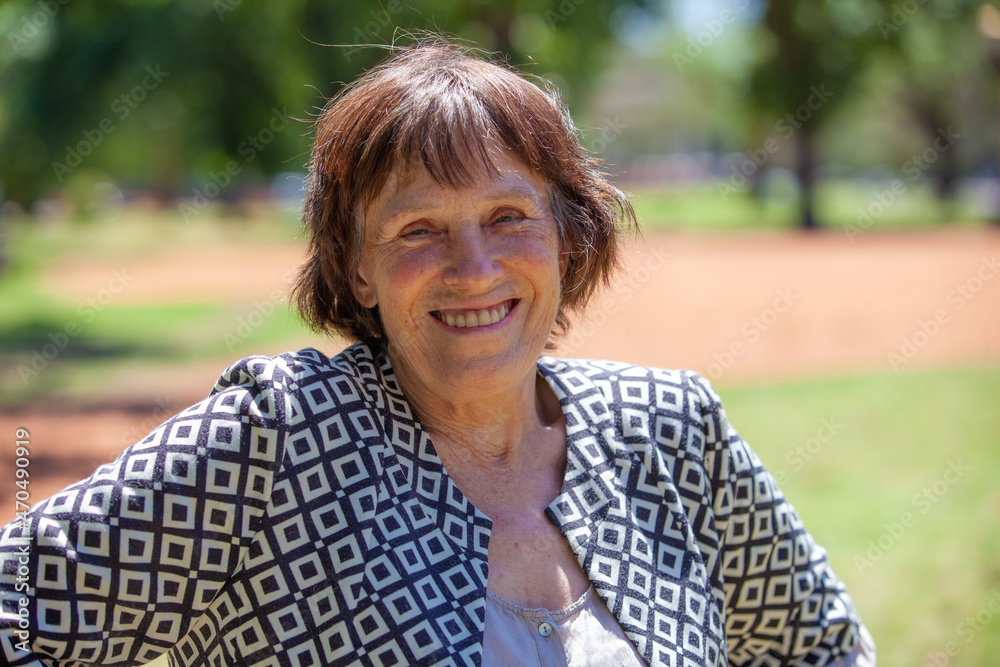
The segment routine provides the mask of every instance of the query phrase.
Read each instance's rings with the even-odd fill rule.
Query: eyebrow
[[[486,204],[493,204],[513,200],[529,201],[533,204],[538,204],[537,195],[537,190],[527,185],[509,185],[493,191],[485,195],[481,201]],[[389,205],[383,213],[383,220],[388,221],[405,215],[407,216],[425,212],[436,207],[437,198],[421,198],[414,200],[407,200]]]

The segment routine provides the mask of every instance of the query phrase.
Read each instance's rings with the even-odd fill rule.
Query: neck
[[[479,468],[510,471],[527,465],[524,461],[538,437],[561,425],[562,413],[557,397],[534,367],[513,386],[496,387],[491,391],[479,390],[468,392],[443,392],[428,386],[402,368],[394,368],[397,380],[430,436],[440,457],[448,468],[472,466]]]

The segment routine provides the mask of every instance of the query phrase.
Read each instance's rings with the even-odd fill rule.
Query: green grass
[[[167,246],[178,248],[223,244],[255,244],[286,240],[298,234],[297,222],[288,214],[262,220],[246,220],[209,218],[185,226],[177,213],[135,213],[113,223],[45,223],[29,218],[11,226],[5,247],[11,263],[0,277],[0,399],[0,404],[16,404],[57,392],[74,397],[91,391],[94,377],[106,377],[117,368],[214,358],[231,360],[301,336],[307,331],[283,302],[262,318],[253,303],[178,303],[118,305],[113,301],[97,313],[43,288],[41,279],[46,264],[60,257],[107,258],[142,255]],[[36,375],[30,371],[44,364],[37,356],[64,334],[72,340]]]
[[[797,210],[788,198],[773,197],[766,203],[743,191],[732,193],[720,191],[716,184],[678,189],[640,189],[630,192],[641,224],[649,229],[691,229],[716,231],[758,229],[788,229],[798,226]],[[911,186],[900,196],[896,196],[880,215],[872,215],[870,223],[864,222],[871,230],[927,227],[938,224],[982,224],[982,214],[972,192],[962,191],[953,206],[939,202],[927,186]],[[859,226],[859,210],[879,212],[879,197],[888,202],[887,184],[863,184],[833,180],[820,182],[816,192],[816,214],[823,228],[840,231],[852,225]]]
[[[721,388],[720,392],[730,420],[777,478],[817,541],[826,547],[836,572],[845,580],[878,644],[880,665],[924,665],[930,655],[944,650],[950,641],[960,653],[951,665],[992,665],[1000,650],[1000,488],[997,478],[1000,462],[1000,368],[979,368],[837,378],[763,386]],[[961,624],[983,611],[981,632]]]

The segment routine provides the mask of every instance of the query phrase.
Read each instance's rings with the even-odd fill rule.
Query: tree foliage
[[[808,106],[795,129],[796,171],[802,191],[801,222],[807,229],[818,225],[813,210],[813,190],[819,158],[816,138],[841,105],[851,99],[851,93],[873,62],[890,57],[900,78],[905,82],[905,102],[920,129],[931,140],[955,118],[956,110],[949,105],[956,82],[966,78],[957,76],[956,52],[965,52],[962,73],[967,74],[971,65],[967,46],[977,41],[973,18],[979,3],[968,0],[820,0],[812,3],[792,0],[767,0],[761,28],[770,39],[771,47],[752,72],[749,101],[755,113],[765,118]],[[943,195],[951,193],[958,174],[955,151],[945,152],[935,167]],[[809,102],[816,86],[827,86],[831,93],[819,106]]]
[[[570,90],[584,87],[612,38],[616,12],[623,7],[645,7],[651,0],[547,0],[540,2],[489,0],[438,0],[413,5],[394,0],[380,3],[285,0],[281,2],[244,2],[240,0],[107,0],[93,4],[61,0],[10,0],[0,11],[0,93],[0,194],[26,205],[56,189],[85,189],[104,179],[132,188],[153,190],[167,197],[189,194],[197,183],[249,183],[283,171],[302,171],[309,145],[310,120],[333,92],[386,55],[386,45],[404,43],[423,31],[439,31],[469,40],[506,58],[527,72],[550,77]]]

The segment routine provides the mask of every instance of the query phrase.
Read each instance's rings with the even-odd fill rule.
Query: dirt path
[[[561,342],[557,355],[616,359],[654,366],[695,368],[717,383],[737,383],[867,371],[904,371],[919,367],[998,364],[1000,355],[1000,229],[961,229],[885,234],[868,233],[851,243],[841,234],[762,233],[730,235],[651,233],[628,250],[629,273],[596,302]],[[52,405],[5,409],[4,430],[27,427],[31,434],[31,502],[37,501],[84,477],[178,409],[204,397],[230,358],[140,370],[112,381],[119,392],[102,405]],[[113,270],[124,270],[135,279],[119,302],[264,299],[287,281],[288,269],[301,261],[300,248],[292,244],[263,248],[232,248],[106,264],[66,262],[53,267],[47,281],[68,296],[93,294]],[[0,482],[0,522],[14,517],[14,449],[5,444],[0,463]],[[332,354],[338,344],[320,341],[289,341],[286,348],[314,345]]]
[[[682,235],[648,235],[645,249],[632,255],[630,280],[595,305],[575,332],[571,333],[563,347],[572,355],[620,359],[654,366],[695,368],[716,382],[743,382],[872,370],[904,370],[915,367],[975,364],[1000,361],[1000,270],[1000,230],[944,231],[866,236],[852,244],[841,235],[762,234],[713,237]],[[671,256],[657,269],[659,253]]]

